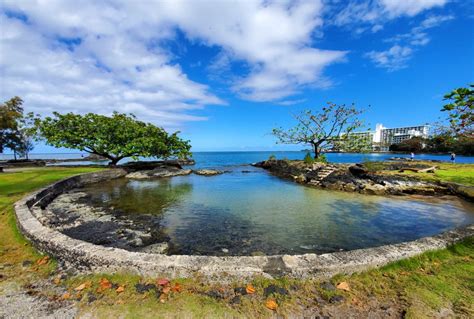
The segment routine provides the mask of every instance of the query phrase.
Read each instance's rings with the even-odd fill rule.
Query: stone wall
[[[424,238],[415,241],[372,248],[326,254],[283,255],[269,256],[233,256],[227,257],[205,256],[163,255],[132,252],[116,248],[110,248],[92,244],[69,237],[40,223],[30,211],[36,206],[45,206],[56,196],[62,192],[89,183],[93,183],[124,176],[127,171],[115,169],[76,176],[57,182],[22,199],[14,205],[19,229],[40,251],[50,254],[63,262],[68,266],[84,272],[109,272],[125,271],[147,276],[191,277],[200,274],[210,278],[218,279],[247,278],[259,275],[267,277],[276,277],[284,275],[297,278],[327,278],[339,273],[347,274],[385,265],[390,262],[417,255],[429,250],[444,248],[448,245],[474,234],[474,225],[450,231],[436,236]]]

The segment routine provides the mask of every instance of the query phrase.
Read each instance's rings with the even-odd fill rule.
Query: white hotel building
[[[399,143],[405,140],[415,137],[429,138],[429,125],[410,126],[406,127],[390,128],[386,128],[381,124],[377,124],[375,131],[371,131],[355,132],[349,134],[352,136],[356,136],[367,142],[372,144],[372,149],[375,151],[388,151],[390,146],[390,145]]]

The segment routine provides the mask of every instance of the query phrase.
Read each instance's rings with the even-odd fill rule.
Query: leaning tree
[[[171,157],[184,158],[191,154],[189,141],[178,138],[178,132],[169,135],[163,128],[137,120],[133,115],[122,114],[115,112],[110,117],[91,113],[83,115],[70,113],[62,114],[55,112],[54,117],[38,118],[35,123],[40,137],[45,140],[47,144],[57,147],[63,147],[75,149],[104,157],[110,160],[109,165],[115,165],[122,159],[129,157],[136,159],[141,157],[167,158]]]
[[[351,136],[351,132],[360,127],[363,123],[357,118],[363,111],[356,108],[354,104],[350,106],[336,104],[328,102],[327,105],[320,110],[307,110],[297,115],[292,115],[297,122],[294,127],[286,130],[282,128],[276,128],[272,130],[273,135],[277,137],[278,143],[287,144],[302,144],[311,146],[314,152],[314,158],[317,159],[321,151],[341,142]]]

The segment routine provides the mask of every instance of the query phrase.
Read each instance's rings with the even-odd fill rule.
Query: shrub
[[[272,161],[276,160],[276,156],[273,154],[271,154],[268,159],[268,160]]]
[[[308,164],[312,164],[314,161],[313,157],[311,156],[310,152],[307,152],[304,158],[304,163]]]
[[[320,154],[317,159],[313,159],[313,162],[326,163],[324,164],[328,163],[327,156],[324,154]]]

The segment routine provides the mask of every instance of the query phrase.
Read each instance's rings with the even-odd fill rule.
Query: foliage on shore
[[[390,146],[390,151],[399,152],[431,153],[447,153],[454,152],[455,154],[466,155],[474,155],[474,137],[462,136],[457,136],[457,137],[447,134],[439,134],[426,139],[419,137],[415,137]]]
[[[151,124],[139,121],[132,115],[122,114],[115,112],[110,117],[91,113],[83,115],[70,113],[62,114],[55,112],[53,117],[37,118],[35,124],[39,136],[45,140],[47,144],[57,147],[63,147],[76,149],[107,158],[111,165],[115,165],[122,159],[130,157],[136,160],[140,157],[168,158],[172,157],[185,158],[189,156],[191,147],[189,142],[178,137],[179,131],[169,135],[164,129]]]

